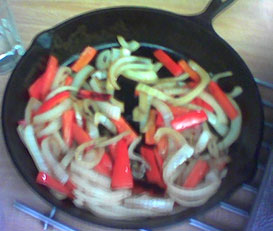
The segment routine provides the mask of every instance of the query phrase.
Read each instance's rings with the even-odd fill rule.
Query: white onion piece
[[[92,139],[99,138],[100,136],[98,127],[91,122],[89,120],[87,123],[87,127],[88,133]]]
[[[99,70],[97,71],[96,71],[93,73],[91,75],[92,78],[96,78],[100,80],[104,80],[107,79],[107,71],[105,70]]]
[[[37,137],[39,138],[43,136],[54,134],[55,132],[59,131],[62,125],[61,123],[61,119],[59,118],[58,118],[54,120],[49,123],[45,128],[41,130],[37,133]]]
[[[61,147],[60,146],[57,140],[51,135],[50,138],[50,142],[49,140],[50,144],[50,147],[53,154],[58,160],[59,158],[62,153]]]
[[[60,134],[60,132],[55,132],[53,135],[53,137],[56,141],[60,147],[61,148],[61,152],[64,153],[66,153],[68,150],[69,149],[67,145],[64,141]]]
[[[208,146],[207,146],[209,154],[213,157],[218,158],[219,158],[219,149],[217,145],[217,139],[214,135],[211,140],[208,142]]]
[[[171,126],[171,122],[174,118],[172,112],[167,104],[162,101],[155,98],[153,98],[152,102],[152,106],[156,108],[157,111],[159,111],[163,118],[165,125],[165,126],[169,127]]]
[[[83,68],[76,74],[71,86],[77,88],[75,89],[79,89],[82,85],[84,82],[94,70],[94,67],[90,66],[91,65],[87,65]]]
[[[41,114],[37,115],[33,118],[33,123],[35,124],[39,124],[43,123],[56,119],[62,115],[64,111],[70,109],[71,105],[71,100],[69,99],[67,99],[52,109],[48,111]]]
[[[238,116],[235,119],[231,120],[230,127],[230,128],[227,134],[218,144],[219,151],[227,148],[231,145],[237,140],[239,136],[241,131],[242,121],[242,117],[240,109],[235,101],[231,98],[229,98],[229,99],[238,112]]]
[[[28,102],[26,107],[24,115],[24,119],[26,123],[26,124],[30,124],[32,119],[32,112],[38,110],[38,108],[43,104],[40,101],[35,98],[31,97]]]
[[[137,70],[139,69],[133,70],[135,69],[130,69],[130,65],[126,66],[126,70],[124,70],[121,74],[125,77],[132,80],[139,82],[150,84],[156,83],[156,82],[158,79],[157,73],[153,70]]]
[[[165,183],[167,183],[168,182],[169,178],[174,172],[178,166],[182,164],[189,158],[193,155],[194,151],[194,149],[186,143],[172,156],[171,156],[167,163],[168,164],[165,164],[163,171],[163,178]]]
[[[81,101],[78,101],[73,103],[73,108],[75,112],[76,123],[81,127],[83,127],[83,119],[81,107],[82,105],[81,106]]]
[[[70,86],[63,86],[59,87],[52,91],[46,96],[45,100],[48,100],[58,94],[64,91],[77,91],[78,89],[74,87]]]
[[[117,59],[121,57],[121,52],[120,48],[112,48],[111,51],[111,61],[112,63],[117,60]]]
[[[136,51],[140,46],[139,42],[138,42],[134,40],[133,40],[129,42],[126,41],[122,36],[118,35],[117,38],[117,39],[120,44],[122,48],[125,48],[132,52]]]
[[[186,200],[180,199],[179,194],[171,193],[169,191],[169,194],[170,198],[171,198],[180,205],[186,207],[197,207],[202,205],[205,204],[210,197],[205,197],[201,199],[193,200]]]
[[[130,132],[128,131],[124,131],[126,132],[123,132],[111,138],[107,138],[103,141],[102,141],[99,143],[94,146],[96,147],[105,147],[111,144],[114,144],[121,140],[122,138],[130,134]]]
[[[166,213],[168,212],[172,212],[174,206],[174,202],[172,199],[166,198],[153,197],[146,195],[142,195],[140,196],[132,196],[128,198],[124,199],[124,203],[125,207],[132,208],[136,208],[152,210],[158,212]]]
[[[76,175],[72,175],[71,178],[73,182],[74,182],[78,189],[82,191],[86,191],[88,194],[101,199],[102,203],[104,203],[104,199],[105,200],[119,201],[130,196],[131,194],[131,190],[117,190],[113,191],[110,189],[109,189],[98,187],[91,182],[80,177]]]
[[[228,121],[227,117],[222,108],[217,102],[209,93],[203,92],[199,95],[200,98],[206,102],[211,106],[213,107],[214,111],[219,122],[220,123],[227,125]]]
[[[115,124],[108,118],[103,114],[99,112],[96,112],[94,118],[94,123],[97,127],[100,123],[101,124],[111,132],[111,133],[116,134],[117,132],[117,130]]]
[[[212,76],[212,80],[216,82],[218,82],[219,79],[229,77],[233,75],[234,74],[230,71],[225,71],[227,72],[223,72],[215,74]]]
[[[208,127],[204,125],[203,128],[203,130],[195,146],[195,154],[199,154],[205,150],[211,137],[211,133],[209,132]]]
[[[208,117],[208,121],[211,125],[216,131],[219,135],[224,136],[227,134],[228,130],[228,129],[227,125],[220,123],[217,118],[214,114],[206,110],[205,110]]]
[[[58,181],[59,181],[63,184],[64,184],[68,181],[69,177],[69,176],[65,169],[59,163],[55,158],[52,153],[50,149],[49,140],[51,138],[47,138],[43,140],[41,144],[41,148],[43,156],[43,157],[48,164],[50,168],[53,172]]]
[[[70,149],[65,155],[60,162],[60,165],[63,166],[64,169],[66,169],[70,164],[74,158],[74,154],[75,150],[74,149]]]
[[[89,169],[79,164],[74,161],[72,161],[70,167],[71,172],[78,175],[82,178],[83,178],[100,186],[104,188],[109,188],[110,190],[111,184],[111,178],[105,176],[100,174],[95,171],[91,169]]]
[[[118,100],[113,97],[110,98],[110,103],[115,106],[119,107],[121,112],[123,113],[125,111],[125,107],[124,102]]]
[[[111,62],[111,51],[108,49],[105,50],[99,53],[96,59],[96,64],[95,64],[97,69],[101,70],[106,69],[108,68]]]
[[[47,165],[46,164],[38,145],[34,132],[33,126],[31,125],[27,125],[24,130],[23,137],[23,138],[25,145],[27,148],[39,172],[45,172],[49,173],[50,171]]]
[[[243,91],[242,87],[238,86],[235,86],[230,93],[227,93],[228,96],[232,98],[236,98],[237,97],[243,93]]]
[[[101,93],[104,93],[103,89],[101,87],[98,83],[97,79],[95,78],[91,78],[89,82],[89,84],[91,87],[93,91]]]
[[[146,161],[140,156],[135,154],[134,150],[136,147],[140,142],[142,138],[140,137],[138,137],[133,140],[133,141],[130,145],[128,149],[128,151],[129,159],[132,160],[138,161],[142,163],[147,169],[150,169],[150,167]]]
[[[58,70],[52,84],[51,89],[52,90],[56,89],[57,87],[61,85],[61,83],[65,81],[66,78],[70,75],[71,75],[72,71],[69,67],[65,66],[60,66]]]
[[[102,113],[103,113],[108,117],[112,119],[119,120],[121,115],[121,109],[117,106],[112,105],[111,103],[105,102],[101,102],[97,101],[96,103]]]

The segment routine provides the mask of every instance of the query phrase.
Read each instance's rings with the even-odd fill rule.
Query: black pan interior
[[[225,198],[241,184],[252,178],[256,167],[256,154],[259,147],[262,131],[262,123],[263,119],[260,98],[255,83],[251,74],[243,61],[231,47],[211,30],[209,30],[197,22],[194,17],[184,17],[162,11],[145,8],[114,8],[88,13],[68,21],[37,36],[34,40],[32,45],[17,65],[8,83],[3,101],[2,122],[5,140],[12,160],[23,177],[37,193],[49,202],[64,211],[83,220],[107,226],[122,228],[141,228],[156,227],[176,223],[206,210]],[[16,133],[17,121],[23,118],[25,107],[28,99],[27,88],[43,71],[49,54],[55,54],[61,63],[74,54],[79,52],[87,45],[95,46],[101,49],[118,45],[115,36],[119,34],[129,40],[134,39],[142,43],[143,47],[140,53],[147,56],[156,48],[167,50],[174,58],[185,57],[195,60],[209,72],[215,73],[230,70],[235,74],[230,79],[222,80],[220,83],[224,90],[229,91],[237,84],[244,89],[244,93],[237,99],[243,114],[243,128],[239,139],[232,147],[230,153],[233,160],[229,166],[229,171],[218,192],[203,206],[196,208],[192,208],[174,215],[136,221],[110,220],[96,217],[90,213],[76,207],[69,201],[59,201],[52,196],[46,188],[35,183],[37,171],[31,159]],[[131,105],[130,97],[123,97]],[[126,94],[130,94],[129,90]]]

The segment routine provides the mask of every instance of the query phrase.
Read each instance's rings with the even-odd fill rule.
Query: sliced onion
[[[43,123],[56,119],[62,115],[64,111],[68,110],[71,106],[71,100],[69,99],[67,99],[52,109],[48,111],[41,114],[37,115],[33,118],[33,123],[35,124],[39,124]]]
[[[124,203],[125,207],[132,208],[148,209],[149,210],[165,213],[170,212],[172,212],[174,206],[174,202],[172,199],[166,198],[153,197],[146,195],[142,195],[140,196],[132,196],[124,199]]]
[[[141,133],[145,133],[146,131],[147,125],[146,127],[149,117],[152,100],[152,97],[144,93],[140,93],[139,98],[139,106],[140,114],[139,119],[140,119],[139,123],[139,128]]]
[[[110,188],[111,186],[111,178],[105,176],[100,174],[95,171],[91,169],[86,168],[86,167],[79,164],[74,161],[72,161],[70,167],[71,172],[78,175],[82,178],[94,183],[102,187],[111,189]]]
[[[118,35],[117,38],[118,41],[122,47],[122,48],[126,48],[132,52],[137,51],[135,50],[139,49],[140,45],[139,42],[138,42],[134,40],[133,40],[129,42],[126,41],[122,36]]]
[[[237,97],[243,93],[243,91],[242,87],[238,86],[235,86],[230,93],[227,93],[228,96],[232,98],[236,98]]]
[[[60,148],[62,153],[66,153],[68,150],[69,149],[67,145],[64,141],[60,134],[60,132],[55,132],[53,135],[53,137],[56,141],[58,144]]]
[[[144,71],[140,70],[133,70],[128,68],[130,67],[127,67],[127,70],[123,71],[121,74],[125,77],[134,81],[150,84],[156,83],[156,82],[158,79],[158,77],[155,71],[153,70],[148,70]]]
[[[228,130],[228,129],[227,125],[220,123],[217,118],[214,114],[206,110],[206,113],[208,117],[208,121],[211,125],[216,131],[219,135],[224,136],[227,134]]]
[[[92,90],[96,91],[94,92],[104,93],[104,91],[100,85],[97,79],[95,78],[91,78],[89,82],[90,86],[91,86]]]
[[[208,143],[208,151],[211,156],[217,158],[219,158],[219,149],[217,143],[217,137],[213,136]]]
[[[27,124],[30,124],[32,119],[32,112],[38,110],[38,108],[43,104],[40,101],[35,98],[31,97],[28,102],[25,110],[24,119]]]
[[[59,118],[57,119],[56,119],[50,122],[45,128],[41,130],[37,133],[37,137],[39,138],[43,136],[54,134],[55,132],[59,131],[62,125],[61,123],[61,119]]]
[[[136,88],[137,91],[145,93],[148,95],[152,96],[163,101],[171,101],[172,99],[172,97],[153,87],[151,87],[145,84],[141,83],[139,83]]]
[[[87,121],[87,130],[91,138],[94,139],[99,138],[100,136],[98,127],[91,122],[89,121]]]
[[[96,112],[94,118],[94,123],[97,127],[100,123],[101,124],[106,128],[113,134],[116,134],[117,132],[116,126],[115,125],[111,120],[101,113],[100,112]]]
[[[218,82],[219,79],[229,77],[233,75],[234,74],[230,71],[228,71],[219,73],[213,75],[212,80],[216,82]]]
[[[79,89],[82,85],[84,82],[88,77],[94,70],[94,67],[90,66],[91,65],[87,65],[77,73],[72,83],[72,87],[76,87],[74,88]]]
[[[113,97],[110,98],[110,103],[114,105],[115,106],[119,107],[121,112],[123,113],[125,111],[125,107],[124,102],[118,100]]]
[[[199,154],[205,150],[211,137],[211,134],[207,125],[205,123],[203,126],[203,130],[195,146],[195,154]]]
[[[72,70],[69,67],[65,66],[60,66],[58,70],[56,75],[53,81],[51,88],[53,90],[57,88],[57,87],[61,85],[62,81],[63,83],[67,77],[72,74]]]
[[[98,102],[100,101],[96,102],[97,106],[98,106],[100,111],[106,115],[108,117],[112,119],[119,120],[119,119],[121,115],[121,109],[117,106],[112,105],[111,103],[105,102]]]
[[[177,167],[182,164],[189,158],[194,154],[194,149],[186,143],[172,156],[171,156],[165,165],[163,171],[163,177],[165,184],[169,180],[170,176],[174,173]]]
[[[74,154],[75,150],[74,149],[70,149],[65,155],[60,162],[60,165],[65,169],[68,167],[73,160],[74,158]]]
[[[37,141],[35,137],[34,130],[32,125],[27,125],[24,130],[23,135],[23,140],[34,162],[36,167],[37,167],[38,171],[50,173],[50,171],[47,165],[46,164],[39,147]]]
[[[73,108],[75,112],[76,123],[81,127],[83,127],[83,123],[82,108],[82,101],[77,101],[73,103]]]
[[[99,143],[94,146],[96,147],[105,147],[109,145],[114,144],[116,143],[124,137],[130,134],[130,132],[128,131],[124,131],[126,132],[123,132],[111,138],[110,138],[103,140]]]
[[[239,136],[241,131],[242,121],[242,117],[240,109],[235,101],[231,98],[229,98],[229,99],[234,106],[238,112],[238,116],[235,119],[231,120],[230,127],[230,128],[227,134],[218,144],[219,151],[227,148],[231,145],[237,140]]]
[[[216,115],[217,119],[219,122],[219,123],[227,125],[228,121],[227,117],[222,108],[217,102],[209,93],[203,92],[198,96],[206,102],[211,106],[212,106]]]
[[[96,72],[92,73],[91,77],[94,78],[96,78],[100,80],[104,80],[107,79],[107,71],[105,70],[97,70],[99,71],[94,71]]]
[[[47,100],[64,91],[77,91],[77,88],[76,88],[72,86],[63,86],[55,88],[56,89],[52,91],[47,95],[48,96],[44,99]]]
[[[153,98],[152,102],[152,106],[156,108],[156,109],[162,116],[164,120],[165,125],[168,127],[172,126],[171,125],[171,122],[174,118],[172,112],[167,104],[163,102],[162,101],[155,98]]]
[[[111,51],[108,49],[105,50],[99,53],[96,59],[96,68],[100,70],[107,69],[109,66],[111,62]]]
[[[69,177],[68,173],[65,170],[59,163],[55,158],[50,149],[49,140],[51,138],[47,138],[43,140],[41,144],[41,148],[43,156],[43,157],[48,164],[50,168],[53,172],[58,181],[59,181],[64,184],[68,181]]]

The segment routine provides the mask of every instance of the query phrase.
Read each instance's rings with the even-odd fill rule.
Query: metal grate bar
[[[242,209],[237,207],[225,202],[220,202],[220,207],[226,210],[241,216],[244,217],[248,218],[249,217],[249,213],[246,211]]]
[[[242,186],[243,189],[247,191],[254,193],[252,194],[257,194],[258,190],[257,188],[252,186],[248,184],[245,184],[245,182]]]
[[[19,202],[15,201],[13,206],[19,210],[27,214],[44,222],[58,229],[58,230],[67,231],[80,231],[77,229],[75,229],[64,224],[56,221],[42,214],[31,208],[26,205]]]
[[[273,123],[270,123],[265,121],[264,124],[266,126],[272,129],[273,129]]]
[[[199,228],[204,231],[220,231],[223,229],[220,229],[214,226],[209,225],[196,219],[192,218],[189,220],[189,224],[195,227]]]
[[[273,109],[273,103],[269,102],[271,101],[266,100],[262,100],[262,102],[264,105],[265,106],[270,108]]]
[[[269,82],[264,81],[257,78],[254,78],[256,82],[257,83],[262,86],[272,89],[273,89],[273,84]]]

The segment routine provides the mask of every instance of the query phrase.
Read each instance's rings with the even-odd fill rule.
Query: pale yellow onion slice
[[[106,49],[104,50],[98,54],[98,55],[96,59],[96,65],[95,63],[96,68],[100,70],[107,69],[109,66],[111,62],[111,51],[108,49]]]
[[[97,101],[96,104],[101,112],[107,116],[108,117],[112,119],[119,120],[121,115],[121,111],[120,107],[114,105],[108,102],[101,102]]]
[[[65,66],[60,66],[53,81],[51,88],[51,90],[53,90],[60,86],[65,80],[68,76],[72,74],[72,70],[69,67]]]
[[[163,118],[164,122],[166,127],[170,127],[171,126],[171,122],[174,118],[173,114],[168,105],[162,101],[155,98],[153,98],[152,102],[152,106],[160,113]]]
[[[31,97],[28,102],[24,113],[24,119],[26,123],[26,124],[30,124],[32,119],[32,113],[33,111],[37,111],[38,109],[42,104],[40,101],[35,98]]]
[[[70,86],[63,86],[59,87],[55,88],[56,89],[52,91],[46,96],[45,100],[47,100],[64,91],[77,91],[78,89],[74,87]]]
[[[64,169],[68,168],[68,167],[73,160],[74,158],[75,153],[74,155],[75,150],[74,149],[70,149],[61,160],[60,163],[61,167],[62,165]]]
[[[227,148],[233,144],[238,138],[240,134],[241,130],[242,122],[242,116],[241,111],[239,107],[235,101],[231,98],[229,98],[229,99],[238,112],[238,116],[230,122],[230,128],[226,136],[217,144],[220,151]]]
[[[123,36],[118,35],[117,38],[118,41],[123,48],[126,48],[132,52],[133,52],[139,49],[140,45],[140,43],[134,40],[133,40],[129,42],[126,41]]]
[[[215,130],[219,135],[224,136],[227,134],[228,130],[228,126],[225,124],[223,124],[219,122],[217,117],[211,112],[207,110],[205,110],[208,117],[208,121],[209,123]]]
[[[46,138],[42,141],[41,146],[41,148],[43,157],[48,164],[50,169],[51,169],[54,174],[54,175],[58,181],[59,181],[63,184],[64,184],[68,181],[69,177],[68,173],[66,171],[55,158],[50,149],[50,147],[49,142],[50,138]]]
[[[75,89],[79,89],[82,86],[84,82],[94,70],[94,67],[90,66],[91,65],[87,65],[77,73],[73,81],[71,86],[77,88]]]
[[[64,111],[65,111],[71,108],[71,100],[69,99],[67,99],[52,109],[41,114],[37,115],[33,118],[33,123],[35,124],[39,124],[43,123],[56,119],[62,115]]]
[[[62,125],[61,123],[61,119],[59,118],[58,118],[54,120],[49,123],[45,128],[41,130],[36,134],[38,138],[39,138],[43,136],[45,136],[53,134],[60,130]]]
[[[97,127],[100,123],[101,124],[111,132],[111,133],[116,134],[117,132],[117,130],[115,124],[107,117],[103,114],[99,112],[96,112],[94,118],[94,123]]]
[[[233,74],[231,71],[228,71],[219,73],[213,75],[212,78],[213,81],[218,82],[218,80],[224,78],[232,76]]]
[[[124,137],[130,134],[130,132],[129,131],[125,131],[111,138],[106,139],[95,145],[95,147],[105,147],[109,145],[114,144],[121,140]]]
[[[243,91],[242,87],[238,86],[235,86],[232,90],[231,92],[227,93],[228,96],[232,98],[236,98],[237,97],[243,93]]]
[[[204,123],[203,126],[203,130],[195,146],[194,151],[195,155],[198,154],[202,153],[206,148],[211,137],[211,134],[208,127],[206,123]]]

